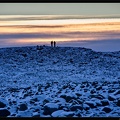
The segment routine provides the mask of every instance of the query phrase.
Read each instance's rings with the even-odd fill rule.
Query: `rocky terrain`
[[[120,115],[120,51],[112,52],[96,52],[90,49],[77,47],[60,47],[52,48],[48,46],[35,46],[31,47],[24,47],[2,48],[0,50],[0,111],[0,117],[119,117]]]

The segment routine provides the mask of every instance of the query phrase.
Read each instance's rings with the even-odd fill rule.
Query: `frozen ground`
[[[32,47],[26,47],[4,48],[0,48],[0,116],[15,117],[120,117],[120,51],[112,52],[96,52],[89,49],[77,47],[60,47],[52,48],[48,46],[39,46],[38,50],[36,45]]]

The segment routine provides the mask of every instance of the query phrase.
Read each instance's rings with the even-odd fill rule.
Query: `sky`
[[[0,15],[120,15],[120,3],[0,3]]]
[[[58,46],[64,46],[85,47],[90,48],[97,51],[115,51],[120,50],[119,48],[120,44],[120,3],[0,3],[0,47],[5,47],[35,45],[42,45],[40,44],[50,45],[50,40],[54,40],[56,41]]]

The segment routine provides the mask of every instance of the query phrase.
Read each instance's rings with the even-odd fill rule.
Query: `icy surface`
[[[90,49],[83,48],[77,47],[58,47],[54,48],[47,46],[39,46],[38,50],[36,45],[31,47],[24,47],[4,48],[0,48],[0,112],[0,116],[15,117],[120,117],[120,51],[112,52],[96,52]],[[6,111],[6,114],[3,112]]]

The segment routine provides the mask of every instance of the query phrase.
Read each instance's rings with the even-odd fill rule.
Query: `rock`
[[[79,86],[82,88],[83,88],[86,86],[84,85]]]
[[[50,115],[53,117],[60,117],[60,115],[63,111],[64,113],[64,110],[58,110],[54,112]]]
[[[32,117],[40,117],[40,114],[38,112],[34,112]]]
[[[80,103],[76,100],[72,99],[67,103],[72,103],[72,105],[75,105]]]
[[[6,117],[10,115],[10,112],[6,109],[0,109],[0,117]]]
[[[16,117],[32,117],[32,111],[27,110],[25,111],[18,111],[18,113]]]
[[[120,94],[120,90],[118,90],[113,94],[116,95]]]
[[[80,104],[84,103],[83,102],[83,100],[79,99],[77,99],[77,102]]]
[[[96,90],[101,90],[102,88],[102,86],[98,86],[97,88],[96,86]]]
[[[73,117],[74,116],[74,112],[68,111],[70,112],[64,111],[60,114],[60,117]]]
[[[112,89],[108,90],[108,93],[111,93],[115,92],[115,89]]]
[[[50,114],[59,109],[59,106],[57,104],[53,103],[46,103],[44,106],[44,114],[46,115]]]
[[[3,108],[7,106],[8,104],[8,100],[7,102],[4,98],[0,98],[0,108]]]
[[[27,104],[22,103],[21,105],[20,103],[20,108],[19,109],[20,111],[24,111],[27,110],[28,106],[27,108]]]
[[[93,84],[91,85],[96,87],[98,83],[99,82],[95,81],[92,83]]]
[[[109,105],[109,101],[106,99],[105,99],[101,101],[102,105],[102,106],[106,106]]]
[[[95,102],[91,101],[86,101],[85,103],[91,107],[92,108],[96,108],[96,106]]]
[[[118,100],[116,105],[120,107],[120,99]]]
[[[81,112],[82,111],[78,109],[75,111],[75,115],[79,117],[82,117]]]
[[[82,110],[83,110],[83,107],[80,105],[74,105],[70,107],[71,112],[72,111],[76,111],[77,109]]]
[[[107,113],[111,112],[112,111],[111,108],[107,107],[105,107],[101,110],[104,111]]]
[[[116,100],[116,97],[112,95],[108,95],[108,97],[109,101],[113,101]]]
[[[89,110],[90,108],[90,106],[86,104],[83,104],[83,109],[85,110]]]
[[[0,101],[0,108],[3,108],[7,105],[5,104],[4,103]]]
[[[82,94],[80,93],[76,93],[77,96],[82,96]]]
[[[93,88],[90,92],[91,94],[96,93],[96,90],[94,89]]]
[[[67,102],[68,102],[73,99],[77,99],[77,95],[75,94],[63,94],[61,95],[60,96],[60,97],[65,99],[66,101]]]
[[[105,97],[99,94],[94,94],[89,96],[92,98],[97,98],[101,100],[103,100]]]
[[[96,103],[96,106],[102,106],[102,104],[100,100],[96,98],[93,98],[90,100]]]
[[[49,103],[52,99],[48,97],[47,97],[43,100],[43,104]]]
[[[67,101],[63,98],[55,98],[54,101],[55,103],[60,102],[66,103],[65,102]]]

